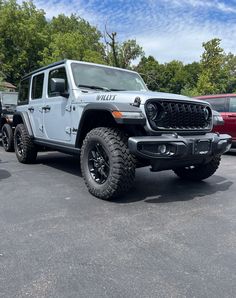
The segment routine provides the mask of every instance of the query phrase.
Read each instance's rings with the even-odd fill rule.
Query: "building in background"
[[[3,81],[1,82],[0,83],[0,89],[2,89],[4,91],[11,92],[15,92],[16,90],[16,86],[15,86],[12,84],[8,82],[4,81]]]

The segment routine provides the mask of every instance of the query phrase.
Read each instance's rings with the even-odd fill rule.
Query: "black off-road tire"
[[[9,124],[8,125],[7,123],[3,125],[2,130],[2,143],[3,147],[6,152],[13,152],[14,150],[14,136],[12,128]]]
[[[14,138],[14,143],[16,155],[19,162],[27,164],[32,163],[34,163],[37,157],[37,149],[29,135],[24,125],[25,124],[18,124],[15,129]]]
[[[173,170],[175,174],[181,178],[188,180],[196,181],[200,181],[208,178],[214,174],[218,168],[220,163],[221,157],[217,156],[216,156],[209,162],[204,164],[192,166],[190,167],[178,168]]]
[[[128,137],[118,129],[114,128],[98,127],[89,132],[83,142],[80,160],[82,176],[90,193],[99,198],[107,200],[115,198],[128,191],[132,187],[135,177],[135,159],[129,151],[128,146]],[[101,184],[97,183],[92,176],[89,166],[89,155],[96,143],[104,150],[108,160],[109,167],[109,173],[105,182]]]

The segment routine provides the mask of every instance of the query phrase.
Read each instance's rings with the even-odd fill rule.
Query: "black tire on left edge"
[[[99,198],[108,200],[117,197],[123,193],[127,192],[132,187],[135,177],[135,159],[129,151],[127,143],[128,138],[119,130],[114,128],[98,127],[89,132],[83,142],[80,161],[81,165],[81,171],[85,182],[88,189],[91,194]]]
[[[217,156],[215,156],[211,161],[205,164],[197,165],[189,167],[179,168],[173,170],[176,175],[183,179],[195,181],[200,181],[208,178],[214,174],[218,168],[220,163],[221,157]]]
[[[3,125],[2,130],[2,143],[3,147],[6,152],[13,152],[14,150],[14,137],[12,129],[10,125],[6,123],[6,124]]]
[[[14,142],[16,155],[19,162],[28,164],[30,163],[34,163],[36,159],[37,155],[37,149],[33,142],[32,141],[24,125],[25,124],[18,124],[15,129],[14,138]]]

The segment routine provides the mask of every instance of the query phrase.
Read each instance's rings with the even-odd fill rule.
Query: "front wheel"
[[[102,199],[111,199],[120,195],[129,190],[134,181],[135,175],[135,160],[129,151],[127,143],[127,137],[122,132],[117,129],[113,128],[100,127],[94,129],[89,132],[83,142],[81,153],[81,171],[85,182],[90,193],[95,196]]]
[[[190,167],[177,168],[173,170],[175,174],[181,178],[188,180],[196,181],[200,181],[208,178],[214,174],[218,168],[220,163],[221,158],[219,156],[215,156],[210,162],[204,164],[198,165],[188,166]]]
[[[9,124],[4,124],[2,128],[2,143],[3,147],[6,152],[13,152],[14,150],[14,138],[12,128]]]
[[[14,142],[16,155],[19,162],[24,163],[31,163],[35,162],[37,155],[37,149],[29,135],[24,125],[25,124],[18,124],[15,129],[14,138]]]

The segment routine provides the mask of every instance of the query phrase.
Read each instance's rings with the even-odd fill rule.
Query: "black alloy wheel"
[[[14,151],[14,143],[13,132],[11,126],[8,124],[4,124],[2,128],[2,143],[3,147],[6,152],[10,152]]]
[[[81,149],[80,160],[82,175],[90,193],[99,198],[108,200],[113,198],[117,198],[126,192],[132,187],[135,177],[136,160],[133,155],[129,152],[128,143],[128,136],[117,128],[101,127],[97,127],[88,132],[85,138]]]
[[[109,157],[108,156],[103,147],[100,143],[94,143],[94,145],[90,150],[88,156],[88,166],[91,176],[96,183],[101,184],[105,183],[109,175],[110,169]]]
[[[16,130],[15,136],[15,140],[16,150],[19,156],[22,156],[24,152],[24,148],[22,136],[21,132],[18,130],[17,132]]]
[[[34,163],[36,159],[37,155],[37,148],[30,137],[26,128],[23,124],[18,124],[15,129],[14,138],[15,151],[18,161],[25,164]]]

